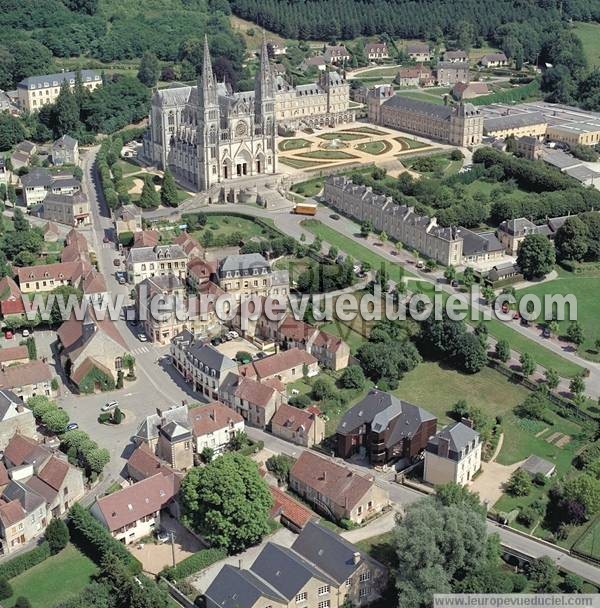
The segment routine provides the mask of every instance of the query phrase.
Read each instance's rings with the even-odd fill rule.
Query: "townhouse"
[[[131,248],[126,259],[126,269],[128,277],[128,282],[134,286],[148,278],[171,274],[185,281],[187,273],[187,257],[182,248],[178,245],[155,245],[157,246],[139,247]]]
[[[412,43],[408,43],[405,48],[406,53],[410,59],[418,63],[430,61],[432,58],[432,52],[430,47],[427,43],[419,42]]]
[[[197,454],[201,454],[205,448],[211,449],[215,456],[220,454],[227,450],[236,434],[244,431],[244,418],[233,410],[217,401],[192,409],[189,413],[189,420],[192,427],[194,442],[194,448]]]
[[[219,285],[225,292],[234,296],[236,301],[252,296],[268,296],[271,292],[275,273],[268,262],[260,253],[227,256],[220,262],[217,271]],[[281,278],[281,272],[278,272],[278,284]],[[282,285],[277,285],[280,290]]]
[[[41,395],[52,397],[54,393],[52,386],[53,373],[49,365],[40,359],[17,365],[7,366],[0,372],[0,389],[11,390],[20,400],[25,401],[32,396]]]
[[[65,165],[63,164],[77,165],[79,162],[79,150],[78,141],[74,138],[67,134],[66,134],[53,142],[51,154],[52,162],[55,166]]]
[[[72,195],[62,194],[48,193],[44,199],[40,210],[36,211],[37,215],[42,217],[48,221],[60,223],[72,226],[85,226],[91,224],[91,218],[89,204],[87,197],[83,192],[79,191]]]
[[[459,82],[468,83],[470,79],[469,69],[469,65],[468,61],[461,62],[455,61],[439,61],[436,67],[436,78],[438,85],[445,86],[453,85]]]
[[[240,366],[239,371],[239,375],[263,381],[269,379],[275,379],[284,384],[286,384],[305,377],[310,377],[318,374],[319,370],[317,359],[312,355],[306,351],[295,348],[290,349]]]
[[[271,430],[272,434],[293,443],[306,447],[311,447],[322,442],[325,437],[325,423],[318,408],[311,406],[306,409],[302,409],[286,404],[281,404],[271,419]]]
[[[17,433],[35,439],[37,436],[36,423],[32,411],[23,405],[22,400],[11,391],[2,389],[0,392],[0,450],[4,450],[13,436]]]
[[[21,181],[23,193],[23,200],[28,208],[43,203],[49,193],[56,195],[62,195],[71,196],[81,191],[81,183],[70,172],[52,173],[47,169],[39,167],[34,167],[30,172],[20,177]]]
[[[366,56],[369,61],[378,61],[390,58],[389,57],[389,53],[387,43],[383,42],[366,43],[364,50]]]

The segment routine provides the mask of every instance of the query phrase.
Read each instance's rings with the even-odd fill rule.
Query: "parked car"
[[[529,326],[529,321],[523,317],[521,317],[520,321],[521,325],[525,326]]]
[[[221,344],[222,343],[222,339],[219,337],[215,337],[211,340],[211,344],[214,346],[217,346]]]
[[[231,331],[227,334],[230,335],[232,339],[239,339],[239,333],[236,331]]]
[[[109,243],[110,241],[109,237],[106,234],[103,238],[103,243]]]
[[[28,338],[31,334],[29,330],[27,329],[23,329],[22,332],[22,337],[24,338]]]
[[[13,331],[8,329],[4,330],[5,335],[5,339],[9,340],[12,339],[13,339],[14,335]]]
[[[340,218],[340,216],[339,215],[334,213],[334,214],[329,215],[331,216],[329,217],[334,220],[339,220]]]
[[[139,333],[138,335],[138,339],[142,342],[147,342],[148,338],[147,337],[144,333]]]
[[[422,260],[418,260],[416,263],[416,267],[419,269],[425,268],[424,267],[424,262]]]
[[[160,543],[165,543],[169,541],[170,540],[170,536],[169,532],[163,529],[160,529],[156,534],[157,541]]]
[[[518,311],[514,311],[516,312],[513,315],[513,320],[518,320],[520,317],[520,315]]]
[[[550,338],[551,336],[551,332],[549,328],[548,327],[544,327],[542,333],[543,337],[546,338]]]
[[[107,412],[114,409],[119,405],[117,401],[115,400],[111,400],[101,407],[101,411],[106,412]]]
[[[119,258],[115,258],[113,261],[114,266],[118,266],[117,267],[121,265],[121,260]]]
[[[263,352],[259,352],[257,353],[256,354],[256,358],[259,359],[264,359],[267,355]]]
[[[451,287],[455,288],[459,286],[458,280],[454,279],[450,282]]]
[[[390,253],[391,255],[395,256],[399,255],[399,252],[396,250],[391,250]]]
[[[68,431],[80,429],[78,423],[74,422],[69,422],[66,427],[67,432]]]

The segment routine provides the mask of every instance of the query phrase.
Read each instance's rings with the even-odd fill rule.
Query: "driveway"
[[[261,350],[248,341],[241,338],[224,342],[215,348],[219,351],[219,352],[232,359],[234,359],[236,354],[241,351],[246,352],[253,356]]]
[[[203,544],[176,520],[167,514],[161,514],[161,527],[168,532],[172,532],[174,542],[157,543],[133,544],[128,546],[131,553],[140,561],[145,572],[156,575],[166,566],[172,566],[174,560],[175,564],[204,548]]]
[[[502,465],[496,462],[482,462],[482,470],[478,477],[470,483],[469,488],[472,492],[478,493],[481,501],[491,507],[501,498],[504,492],[502,487],[509,479],[513,473],[522,463],[520,462],[509,465]]]

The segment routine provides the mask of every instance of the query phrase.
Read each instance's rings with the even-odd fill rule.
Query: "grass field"
[[[289,139],[285,139],[279,142],[278,147],[280,151],[288,151],[301,149],[305,148],[310,147],[310,143],[308,140],[301,138],[293,138]]]
[[[9,581],[13,589],[13,594],[10,599],[1,601],[4,608],[12,608],[17,598],[22,595],[29,600],[33,608],[47,608],[76,595],[90,583],[92,576],[98,571],[97,566],[74,546],[70,544],[63,551]]]
[[[425,361],[409,373],[400,381],[398,389],[393,393],[402,399],[423,407],[437,416],[440,424],[446,424],[452,420],[448,414],[454,403],[465,398],[470,405],[479,407],[490,416],[502,415],[511,411],[513,407],[525,399],[530,392],[521,386],[513,383],[507,378],[495,370],[486,367],[476,374],[465,374],[439,361]]]
[[[323,177],[318,177],[296,184],[294,184],[291,189],[294,192],[303,195],[307,197],[312,197],[318,194],[323,189],[324,179]]]
[[[270,231],[250,219],[234,216],[229,216],[211,213],[207,215],[207,221],[205,226],[202,231],[196,231],[191,234],[195,238],[199,238],[202,233],[208,229],[212,231],[215,238],[228,235],[234,232],[242,232],[246,241],[255,237],[262,238],[270,238]]]
[[[598,322],[600,315],[599,278],[593,277],[579,276],[561,269],[557,279],[518,292],[518,297],[527,294],[535,294],[544,302],[545,297],[553,295],[564,295],[571,294],[575,296],[577,303],[576,316],[584,331],[585,340],[578,350],[580,355],[591,360],[600,360],[600,355],[595,346],[596,339],[600,339],[600,326]],[[565,333],[570,322],[569,320],[559,321],[561,336]],[[543,308],[542,315],[546,312]]]
[[[364,126],[366,127],[360,127],[345,129],[346,132],[361,133],[372,135],[386,135],[387,133],[383,131],[370,127]]]
[[[295,158],[287,157],[283,157],[283,156],[278,159],[280,163],[295,168],[300,169],[316,167],[322,164],[317,161],[312,161]]]
[[[362,143],[356,144],[356,149],[369,154],[374,155],[379,155],[383,154],[387,152],[391,149],[392,145],[388,141],[384,140],[378,140]]]
[[[577,552],[596,560],[600,560],[600,517],[594,520],[587,528],[587,529],[580,537],[573,547]]]
[[[584,54],[588,62],[590,68],[600,66],[600,26],[596,23],[577,23],[574,28],[575,33],[581,41],[583,46]]]
[[[318,138],[328,141],[338,139],[342,141],[351,141],[358,140],[366,138],[366,134],[357,133],[341,132],[332,132],[319,135]]]
[[[304,158],[324,160],[340,160],[353,159],[357,156],[341,150],[314,150],[309,152],[304,152],[299,155]]]
[[[429,144],[424,143],[407,137],[396,137],[395,140],[403,145],[407,149],[417,149],[429,147]]]

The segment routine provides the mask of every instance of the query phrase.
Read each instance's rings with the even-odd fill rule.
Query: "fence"
[[[165,583],[167,586],[168,591],[171,596],[177,603],[185,608],[197,608],[197,604],[193,602],[185,595],[173,584],[162,576],[159,580]]]

